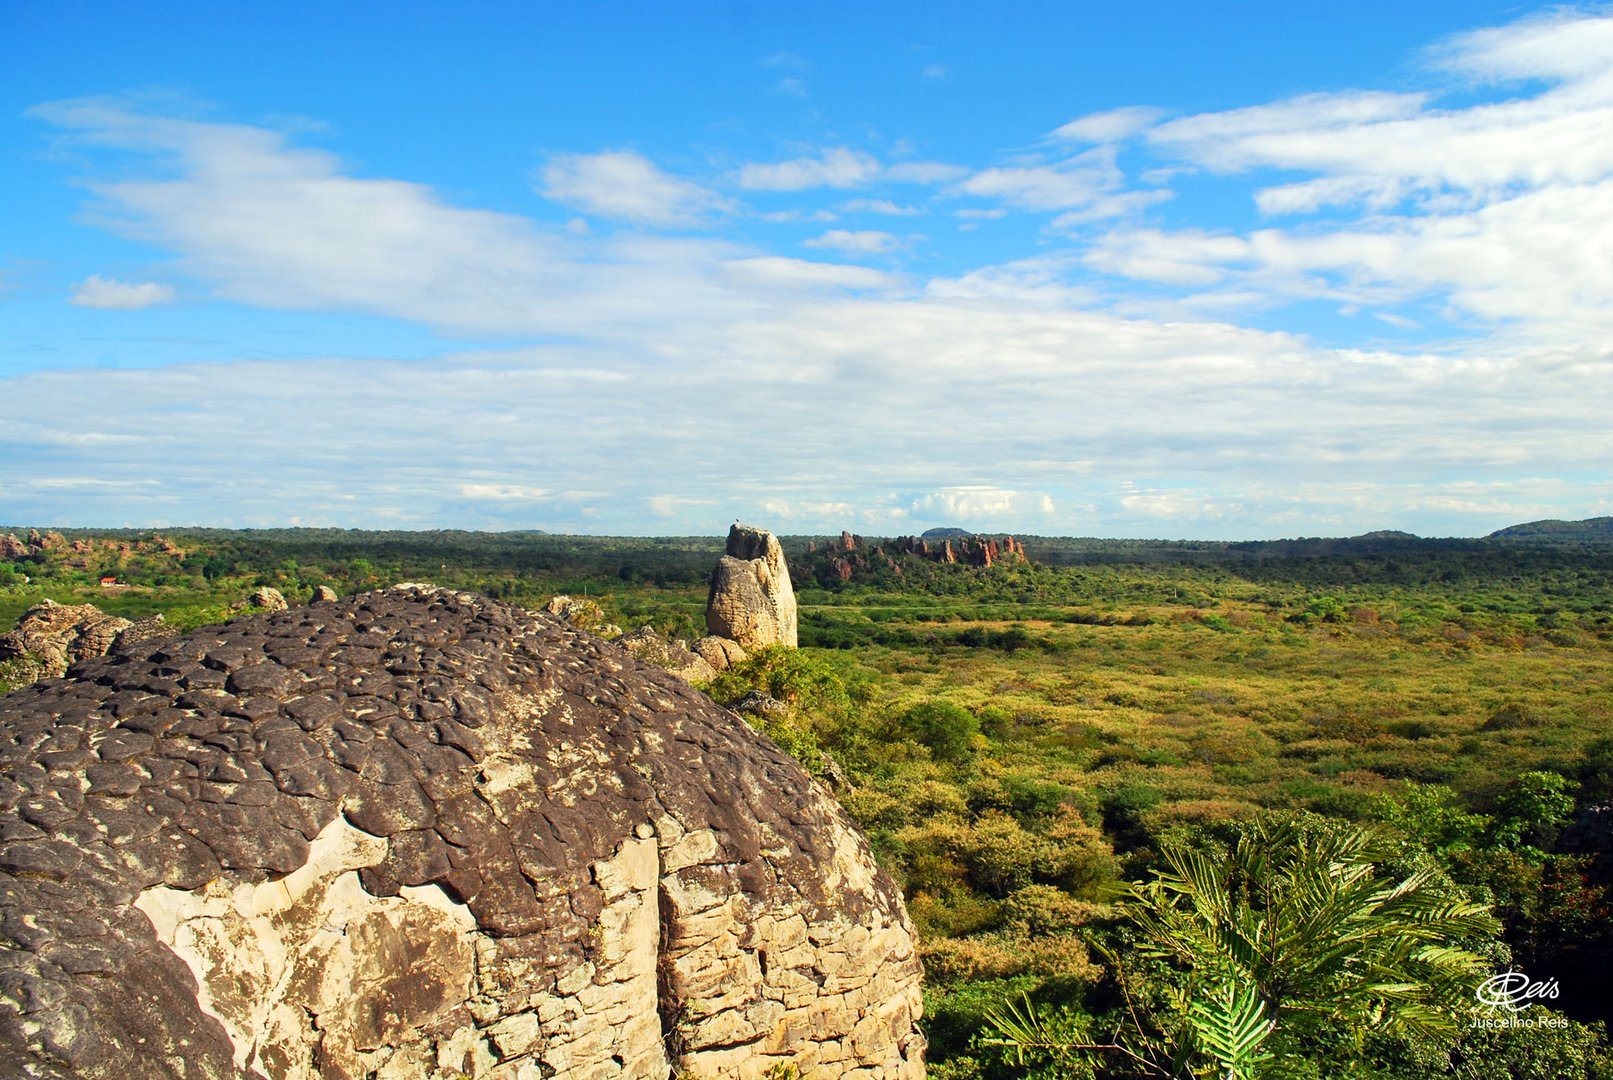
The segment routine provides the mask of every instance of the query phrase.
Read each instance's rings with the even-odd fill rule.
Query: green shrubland
[[[1023,539],[1032,560],[984,567],[881,558],[845,580],[803,541],[786,540],[801,605],[801,650],[764,649],[707,687],[724,703],[758,690],[784,705],[751,721],[832,786],[907,899],[925,960],[932,1075],[941,1078],[1212,1076],[1313,1077],[1613,1077],[1603,1024],[1613,1013],[1602,985],[1613,958],[1608,856],[1564,843],[1572,818],[1613,795],[1613,546],[1551,535],[1523,541],[1422,541],[1400,536],[1246,545]],[[538,606],[557,591],[590,596],[616,624],[697,637],[718,538],[638,539],[291,530],[259,533],[173,532],[179,556],[134,546],[0,564],[0,620],[43,598],[92,603],[132,618],[160,610],[177,629],[232,616],[230,605],[261,584],[300,598],[322,583],[344,593],[403,580],[430,580]],[[1563,1026],[1471,1027],[1478,976],[1510,967],[1559,984],[1559,996],[1528,1011]],[[108,594],[94,580],[112,571],[129,587]],[[121,544],[150,535],[99,534]]]

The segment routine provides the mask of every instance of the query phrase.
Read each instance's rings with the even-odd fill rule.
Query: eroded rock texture
[[[736,524],[730,528],[725,551],[714,571],[708,602],[706,621],[709,634],[736,642],[745,651],[780,643],[793,647],[798,644],[798,615],[794,593],[781,545],[769,531]]]
[[[556,621],[466,594],[412,587],[247,618],[180,638],[143,642],[0,700],[0,1073],[36,1077],[500,1077],[758,1077],[788,1061],[810,1076],[922,1077],[918,967],[901,902],[837,807],[780,751],[681,682]]]

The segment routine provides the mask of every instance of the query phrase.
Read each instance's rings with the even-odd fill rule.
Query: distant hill
[[[1489,534],[1485,539],[1494,540],[1532,542],[1613,542],[1613,517],[1598,517],[1577,521],[1551,519],[1541,520],[1508,527]]]
[[[927,530],[921,534],[921,539],[932,540],[938,540],[957,539],[972,536],[976,533],[964,529],[953,527],[940,527]]]

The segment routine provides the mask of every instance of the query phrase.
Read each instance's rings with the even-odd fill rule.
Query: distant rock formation
[[[1005,561],[1012,563],[1028,561],[1024,546],[1011,535],[1000,538],[970,535],[955,529],[933,529],[920,536],[904,536],[875,541],[843,531],[838,541],[819,549],[810,550],[804,564],[798,561],[798,568],[821,584],[831,585],[835,582],[849,583],[860,573],[884,570],[897,577],[904,577],[914,558],[944,565],[960,565],[989,568]]]
[[[721,557],[714,572],[705,616],[709,634],[734,641],[748,651],[779,643],[792,647],[798,644],[797,606],[781,545],[769,531],[735,524],[728,535],[725,555]]]
[[[182,562],[186,554],[170,539],[154,533],[148,539],[78,538],[70,541],[59,532],[31,529],[24,540],[13,534],[0,534],[0,561],[48,561],[59,558],[66,566],[77,569],[90,569],[110,556],[120,561],[132,555],[159,556]]]
[[[265,612],[86,663],[71,681],[42,683],[0,699],[0,1057],[7,1075],[60,1078],[427,1078],[760,1077],[792,1065],[803,1076],[918,1080],[923,1076],[918,959],[900,897],[842,811],[795,763],[731,712],[609,644],[549,617],[460,592],[403,587],[282,612]]]

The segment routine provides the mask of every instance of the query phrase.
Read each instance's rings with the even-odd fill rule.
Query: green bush
[[[936,760],[956,762],[968,759],[975,749],[975,741],[980,732],[980,720],[966,709],[949,701],[935,700],[915,705],[903,714],[902,724],[920,742],[929,748]]]

